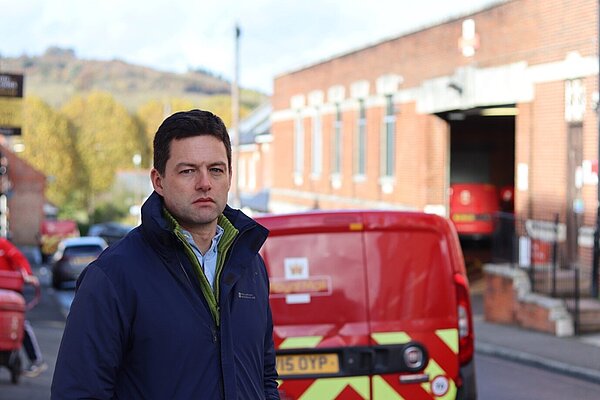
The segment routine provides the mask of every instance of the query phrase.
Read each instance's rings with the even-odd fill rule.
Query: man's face
[[[170,156],[166,164],[164,175],[160,175],[154,168],[151,173],[154,190],[164,198],[165,206],[183,228],[191,232],[200,229],[215,225],[218,217],[225,208],[231,183],[231,178],[225,145],[216,137],[209,135],[201,135],[172,141],[170,145]]]

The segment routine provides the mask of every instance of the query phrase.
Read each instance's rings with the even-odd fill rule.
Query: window
[[[395,124],[396,120],[395,116],[393,98],[391,94],[386,97],[386,108],[383,123],[383,132],[381,146],[382,176],[386,177],[390,177],[394,175],[395,161]]]
[[[365,102],[362,98],[359,102],[359,108],[357,124],[357,131],[355,153],[355,175],[365,175],[366,169],[366,117]]]
[[[342,126],[341,111],[339,103],[335,107],[335,119],[333,125],[332,150],[332,173],[337,175],[341,174],[341,165],[342,159],[341,155],[342,147]]]
[[[296,118],[294,130],[294,174],[297,182],[302,179],[303,172],[304,168],[304,132],[303,121],[299,112]]]
[[[322,132],[322,127],[321,116],[319,110],[317,109],[314,116],[312,120],[311,155],[311,174],[313,178],[317,178],[321,175],[322,171],[322,155],[323,151]]]

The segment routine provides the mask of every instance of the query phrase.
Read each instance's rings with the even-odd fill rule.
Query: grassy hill
[[[195,103],[209,96],[230,94],[230,83],[222,78],[203,70],[191,71],[182,74],[160,71],[147,67],[130,64],[120,60],[103,61],[79,59],[73,50],[51,47],[44,54],[37,56],[24,55],[16,58],[1,58],[0,63],[1,72],[21,73],[25,75],[24,87],[26,95],[37,95],[54,107],[58,107],[75,95],[84,94],[93,90],[100,90],[109,92],[121,103],[133,111],[140,105],[152,100],[174,98],[190,99]],[[266,99],[266,95],[254,91],[242,90],[241,96],[243,104],[253,108]]]

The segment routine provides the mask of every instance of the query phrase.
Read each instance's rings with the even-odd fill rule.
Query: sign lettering
[[[12,74],[0,73],[0,97],[10,97],[23,98],[23,75]]]

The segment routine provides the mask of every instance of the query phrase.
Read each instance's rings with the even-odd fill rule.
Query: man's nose
[[[209,175],[208,171],[206,171],[200,170],[198,174],[197,173],[196,185],[196,189],[199,190],[203,190],[205,191],[210,189],[211,187],[210,175]]]

